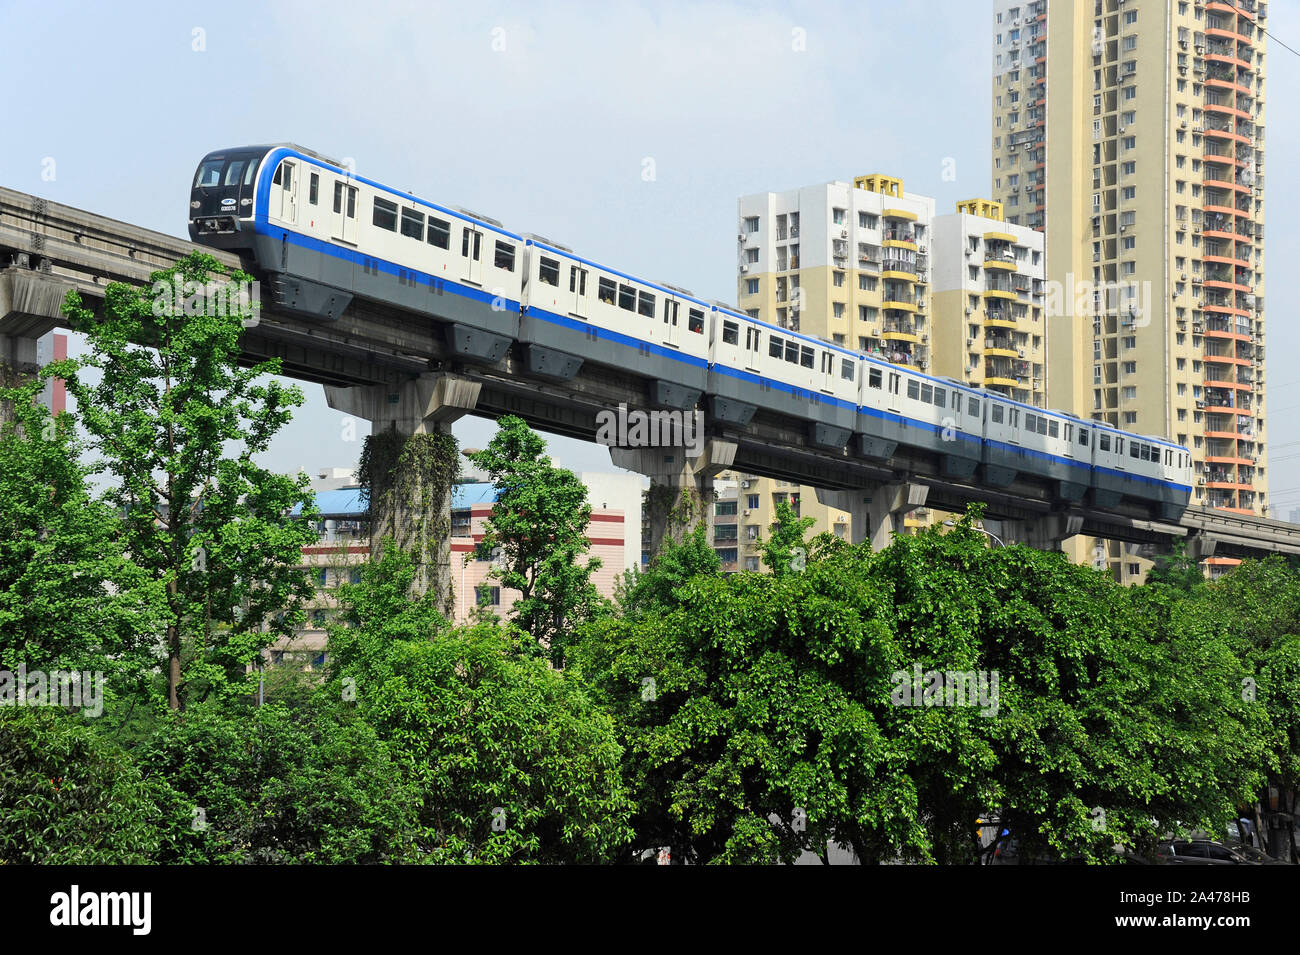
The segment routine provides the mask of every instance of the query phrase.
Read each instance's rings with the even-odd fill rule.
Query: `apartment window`
[[[1126,251],[1135,249],[1136,240],[1134,236],[1124,236],[1121,240],[1121,248]]]
[[[1137,22],[1137,10],[1130,10],[1125,12],[1124,17],[1124,23],[1127,25],[1131,25]]]
[[[1178,383],[1176,386],[1176,394],[1179,396],[1186,396],[1186,383]]]
[[[841,225],[845,224],[846,209],[841,208],[833,208],[833,223],[837,225]]]
[[[760,279],[747,279],[745,284],[746,288],[746,294],[751,295],[758,294]]]
[[[1132,361],[1123,362],[1123,369],[1125,374],[1136,374],[1136,362]]]
[[[1136,336],[1127,336],[1122,339],[1124,349],[1132,349],[1136,348]]]
[[[858,280],[859,289],[865,291],[875,291],[877,287],[877,279],[869,276],[860,274]]]
[[[1127,411],[1123,413],[1124,424],[1129,425],[1136,425],[1137,421],[1137,413],[1135,412]]]
[[[1181,371],[1185,370],[1186,362],[1186,358],[1180,357],[1176,359],[1176,369]]]
[[[755,216],[751,217],[746,217],[744,220],[745,231],[748,233],[755,233],[759,231],[759,217]]]
[[[1122,393],[1123,400],[1136,400],[1136,386],[1123,386]]]
[[[746,262],[750,264],[756,264],[759,259],[759,249],[746,249],[745,253],[746,257]]]
[[[1136,99],[1137,94],[1137,90],[1135,86],[1128,86],[1124,88],[1124,100],[1131,100]]]
[[[1125,136],[1122,141],[1122,147],[1126,150],[1132,150],[1136,148],[1136,136]]]
[[[500,586],[479,586],[475,588],[475,594],[476,604],[480,606],[487,605],[496,607],[500,605]]]
[[[1122,49],[1126,52],[1130,52],[1136,50],[1137,42],[1137,35],[1127,35],[1123,39]]]
[[[835,287],[839,288],[844,286],[845,282],[845,272],[833,272],[833,282]]]
[[[843,319],[845,306],[844,303],[836,302],[832,304],[833,312],[833,317],[837,319]]]
[[[859,305],[859,320],[864,321],[875,321],[878,315],[878,309],[870,306]]]
[[[757,494],[751,494],[746,496],[746,508],[751,509],[757,509],[759,506],[760,496]]]
[[[876,215],[865,212],[858,212],[858,223],[860,228],[869,229],[876,229],[878,220]]]

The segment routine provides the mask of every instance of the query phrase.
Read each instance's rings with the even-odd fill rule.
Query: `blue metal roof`
[[[482,504],[494,504],[497,498],[496,488],[489,482],[478,482],[453,485],[451,509],[463,509]]]
[[[351,519],[364,516],[367,510],[360,500],[360,488],[354,487],[335,490],[317,492],[315,497],[316,505],[323,518],[332,518],[343,517]],[[301,513],[301,508],[296,505],[291,513],[295,516]]]

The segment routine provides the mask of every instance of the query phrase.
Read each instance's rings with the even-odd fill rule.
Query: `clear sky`
[[[737,197],[879,171],[904,178],[907,191],[936,196],[938,212],[990,191],[991,5],[983,0],[821,3],[438,3],[272,2],[83,4],[0,1],[0,90],[0,185],[185,237],[189,185],[199,158],[218,147],[288,141],[354,161],[361,175],[494,217],[513,230],[540,233],[612,266],[728,302],[736,299]],[[1266,129],[1266,278],[1269,432],[1273,516],[1285,517],[1300,504],[1300,337],[1295,318],[1300,252],[1300,188],[1297,183],[1300,58],[1270,39]],[[307,384],[307,404],[279,437],[266,464],[280,471],[350,465],[359,455],[318,386]],[[551,449],[565,466],[581,470],[611,469],[605,448],[553,437]],[[1283,42],[1300,50],[1300,3],[1270,2],[1268,28]],[[463,446],[482,446],[494,427],[481,419],[463,419],[455,428]]]

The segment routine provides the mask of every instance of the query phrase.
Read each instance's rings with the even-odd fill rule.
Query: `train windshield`
[[[256,156],[236,156],[205,160],[199,167],[194,184],[194,189],[227,187],[252,184],[257,165]]]

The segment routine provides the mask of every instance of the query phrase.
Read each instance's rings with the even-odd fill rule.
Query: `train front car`
[[[191,241],[210,247],[231,250],[252,250],[254,243],[255,192],[259,167],[271,146],[227,148],[209,154],[200,162],[192,184],[188,224]]]

